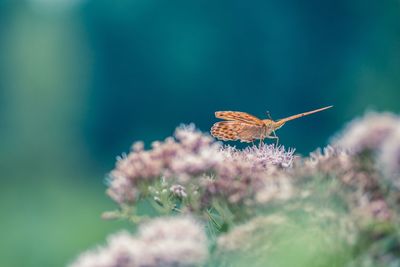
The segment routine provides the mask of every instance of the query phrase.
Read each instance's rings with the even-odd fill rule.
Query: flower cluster
[[[262,144],[258,146],[250,146],[240,150],[230,146],[223,146],[225,147],[221,150],[230,157],[245,161],[251,162],[255,166],[260,166],[266,168],[272,165],[279,166],[284,168],[291,167],[295,158],[295,149],[291,149],[285,150],[285,146],[276,146],[273,144]]]
[[[149,204],[163,216],[140,225],[138,235],[122,232],[110,237],[106,246],[83,253],[70,267],[103,267],[118,266],[122,267],[195,266],[316,266],[398,266],[399,231],[400,151],[400,118],[390,113],[368,113],[362,118],[356,119],[334,138],[331,145],[313,152],[307,157],[295,156],[294,149],[286,149],[282,146],[262,144],[241,149],[222,145],[211,137],[196,130],[193,125],[178,127],[173,136],[161,141],[154,142],[148,151],[142,142],[134,143],[130,153],[118,159],[115,169],[111,171],[107,194],[120,205],[120,210],[103,214],[104,218],[111,219],[124,217],[144,219],[134,209],[142,203]],[[289,251],[306,263],[287,261],[292,257],[282,257]],[[204,227],[192,218],[206,222]],[[171,213],[180,215],[170,218]],[[210,234],[210,239],[206,237],[205,231]]]
[[[344,148],[355,154],[358,154],[367,151],[373,151],[378,150],[387,137],[399,126],[400,120],[397,116],[391,113],[382,113],[368,112],[364,117],[353,120],[346,126],[344,130],[333,139],[333,145]]]
[[[388,220],[391,218],[389,209],[384,198],[385,189],[380,184],[382,179],[380,173],[373,164],[358,157],[341,148],[328,146],[321,151],[320,149],[310,154],[310,157],[304,160],[304,165],[300,167],[299,166],[294,169],[293,175],[298,178],[307,177],[315,182],[319,180],[315,179],[319,177],[328,182],[332,181],[338,183],[338,187],[333,187],[333,190],[324,193],[333,195],[340,194],[340,197],[346,199],[346,204],[349,211],[364,218],[371,218],[379,220]]]
[[[175,179],[179,182],[185,182],[190,176],[194,176],[213,168],[221,159],[217,157],[220,146],[220,143],[214,143],[211,137],[202,134],[194,129],[194,126],[179,127],[175,133],[175,139],[171,137],[167,138],[164,142],[153,142],[151,150],[144,150],[144,146],[142,142],[136,143],[132,146],[132,152],[125,156],[118,159],[116,167],[110,174],[111,179],[107,193],[113,199],[119,203],[133,203],[139,198],[139,193],[138,188],[140,184],[150,184],[163,177],[170,179]]]
[[[153,184],[161,181],[164,187],[160,190],[150,190],[150,193],[169,192],[174,196],[182,199],[194,194],[198,194],[203,206],[207,206],[216,198],[222,197],[232,203],[250,203],[253,197],[260,191],[267,193],[266,187],[271,186],[271,193],[276,194],[276,189],[280,182],[276,179],[268,179],[280,170],[291,166],[294,159],[294,149],[285,150],[283,146],[279,147],[264,144],[240,150],[229,146],[222,146],[220,142],[215,142],[213,138],[196,130],[193,125],[179,127],[175,132],[174,138],[170,137],[163,142],[153,142],[151,150],[144,150],[143,143],[135,143],[131,153],[117,161],[116,167],[111,173],[109,187],[107,191],[110,197],[120,204],[134,205],[140,198],[146,195],[141,188],[153,188]],[[283,180],[285,188],[289,187],[287,180]],[[261,199],[265,202],[267,197],[272,198],[270,194]],[[159,201],[160,197],[152,195]]]
[[[188,217],[181,217],[171,218],[155,219],[140,226],[138,235],[136,237],[125,231],[115,234],[108,238],[107,245],[84,253],[69,267],[112,267],[116,266],[121,267],[155,267],[159,266],[172,267],[182,267],[197,266],[205,261],[208,257],[208,241],[203,227],[196,221]]]
[[[353,155],[361,155],[366,153],[375,158],[371,159],[378,162],[385,177],[398,189],[400,189],[400,117],[397,116],[391,113],[374,113],[370,112],[363,117],[350,122],[347,127],[343,130],[341,134],[337,135],[334,140],[334,145],[347,150]]]

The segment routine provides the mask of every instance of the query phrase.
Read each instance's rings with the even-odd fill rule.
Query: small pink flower
[[[170,187],[170,192],[175,196],[180,198],[184,198],[188,196],[187,195],[185,191],[185,187],[182,186],[177,184],[175,184]]]

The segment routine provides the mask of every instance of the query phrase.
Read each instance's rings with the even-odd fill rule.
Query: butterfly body
[[[235,111],[218,111],[214,113],[216,117],[224,120],[214,124],[211,129],[211,134],[218,139],[226,141],[234,141],[239,140],[242,142],[253,142],[258,139],[262,140],[266,138],[278,139],[275,133],[275,131],[282,127],[286,122],[295,119],[314,113],[330,108],[331,106],[295,115],[276,121],[269,119],[262,120],[248,113]]]

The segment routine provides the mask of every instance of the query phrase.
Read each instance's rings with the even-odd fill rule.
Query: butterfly
[[[271,119],[264,119],[262,120],[248,113],[235,111],[219,111],[215,112],[215,117],[225,120],[214,124],[211,129],[211,134],[218,139],[225,141],[234,141],[239,140],[242,142],[253,142],[258,139],[262,142],[266,138],[279,140],[275,132],[277,130],[283,126],[286,122],[305,116],[331,108],[332,106],[328,106],[326,107],[294,115],[275,121]]]

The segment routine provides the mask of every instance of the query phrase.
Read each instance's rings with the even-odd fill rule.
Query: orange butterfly
[[[295,115],[276,121],[269,119],[262,120],[254,116],[244,112],[228,111],[219,111],[215,112],[216,118],[224,119],[226,121],[221,121],[214,124],[211,129],[211,134],[218,139],[226,141],[230,140],[233,141],[239,140],[242,142],[253,142],[258,139],[262,141],[266,138],[275,139],[279,140],[275,133],[275,131],[282,127],[286,122],[292,120],[318,112],[331,108],[332,106],[328,106],[326,107]]]

